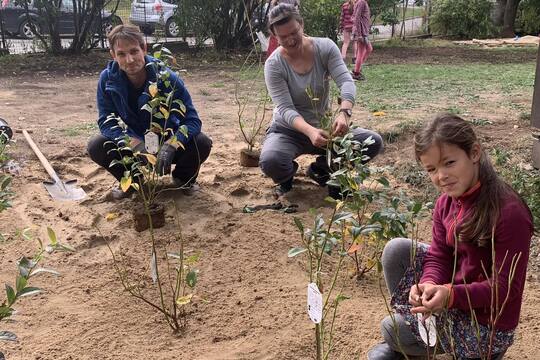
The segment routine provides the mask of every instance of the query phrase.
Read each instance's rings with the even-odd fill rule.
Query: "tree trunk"
[[[497,0],[495,6],[492,16],[492,20],[495,26],[500,27],[502,27],[504,23],[504,17],[506,6],[507,0]]]
[[[514,37],[514,25],[517,12],[520,0],[507,0],[506,5],[504,16],[504,20],[503,27],[501,33],[501,37]]]

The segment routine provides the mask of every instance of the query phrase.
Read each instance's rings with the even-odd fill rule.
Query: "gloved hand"
[[[369,37],[367,36],[363,36],[363,41],[365,45],[368,45],[369,43]]]
[[[171,166],[177,149],[173,146],[167,143],[164,143],[157,155],[157,166],[156,164],[158,174],[161,175],[169,174],[171,171]]]

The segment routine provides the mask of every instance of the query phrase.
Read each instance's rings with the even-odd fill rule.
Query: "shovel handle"
[[[52,167],[48,161],[31,138],[27,130],[23,129],[22,132],[25,138],[29,145],[36,155],[45,169],[49,175],[53,180],[56,184],[60,182],[60,180],[54,169]]]

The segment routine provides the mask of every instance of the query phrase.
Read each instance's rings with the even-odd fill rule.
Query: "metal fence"
[[[176,5],[160,0],[109,0],[104,3],[98,16],[94,17],[91,24],[92,34],[91,41],[95,47],[107,48],[106,34],[111,30],[114,25],[121,23],[125,24],[130,23],[139,26],[149,43],[162,42],[160,43],[183,42],[190,44],[191,39],[179,37],[180,31],[174,16]],[[16,5],[14,0],[0,0],[0,53],[18,54],[40,52],[44,51],[44,47],[39,37],[35,35],[36,30],[47,39],[47,28],[46,17],[39,14],[38,10],[33,7],[33,0],[29,1],[28,12],[25,8]],[[71,45],[75,31],[75,23],[76,19],[72,1],[63,1],[59,12],[57,25],[61,38],[61,44],[63,48],[67,48]]]

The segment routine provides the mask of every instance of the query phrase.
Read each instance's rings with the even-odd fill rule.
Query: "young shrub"
[[[496,30],[492,22],[491,15],[493,3],[488,0],[433,0],[433,7],[431,19],[431,28],[434,33],[459,38],[485,38],[494,34]]]

